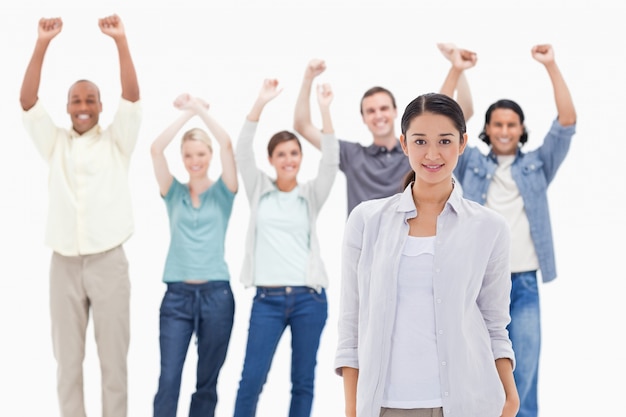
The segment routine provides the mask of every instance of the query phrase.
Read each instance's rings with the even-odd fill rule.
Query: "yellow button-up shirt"
[[[48,213],[45,244],[61,255],[70,256],[100,253],[120,245],[130,237],[134,228],[128,174],[130,158],[138,137],[141,120],[141,102],[131,102],[121,98],[115,118],[110,126],[103,130],[98,124],[80,136],[76,131],[57,127],[39,100],[30,110],[22,112],[24,125],[39,152],[49,165]]]

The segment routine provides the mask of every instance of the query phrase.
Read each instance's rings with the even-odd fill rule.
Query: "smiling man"
[[[387,197],[403,191],[403,179],[412,170],[403,152],[398,138],[395,132],[395,124],[397,116],[397,106],[393,94],[385,88],[376,86],[367,90],[361,98],[360,109],[362,120],[372,135],[372,143],[364,147],[361,143],[339,140],[340,170],[344,172],[346,178],[348,214],[360,203],[371,199]],[[312,124],[310,112],[310,97],[313,80],[326,70],[326,62],[320,59],[312,59],[307,65],[297,100],[294,116],[294,129],[316,148],[320,149],[321,133],[320,129]],[[471,117],[471,110],[464,108],[464,103],[472,101],[463,96],[466,90],[459,88],[457,100],[463,109],[467,120]],[[439,47],[446,57],[452,49],[445,50]]]
[[[61,32],[63,21],[59,18],[42,18],[39,22],[37,39],[34,51],[26,70],[20,94],[24,125],[39,152],[49,166],[48,218],[45,242],[53,251],[50,272],[50,303],[53,349],[57,364],[57,389],[61,417],[85,417],[82,364],[85,354],[85,340],[90,312],[93,316],[95,335],[102,373],[102,417],[125,417],[127,413],[127,357],[130,336],[129,321],[130,285],[127,260],[122,245],[133,233],[133,223],[128,176],[130,158],[138,137],[141,118],[138,83],[123,24],[118,16],[114,15],[97,20],[100,30],[115,41],[119,58],[122,94],[117,112],[110,126],[104,129],[98,124],[102,106],[99,89],[93,82],[85,80],[76,81],[69,89],[67,109],[72,125],[71,129],[57,127],[38,98],[43,60],[51,40]]]
[[[502,214],[509,224],[511,231],[511,275],[512,285],[510,301],[511,320],[508,329],[516,359],[514,375],[520,399],[520,407],[517,417],[537,417],[539,408],[538,399],[539,364],[541,345],[541,327],[539,289],[537,275],[539,271],[543,282],[548,283],[557,277],[555,254],[548,201],[548,187],[567,156],[576,128],[577,115],[571,94],[555,58],[554,50],[549,43],[532,46],[531,53],[533,58],[544,66],[551,81],[557,115],[540,145],[531,151],[524,151],[523,146],[528,140],[524,114],[519,104],[510,99],[501,99],[490,105],[486,112],[484,126],[479,138],[490,147],[486,154],[474,146],[467,146],[455,169],[455,173],[464,190],[464,196]],[[468,61],[459,50],[452,50],[452,65],[444,82],[441,92],[451,97],[457,86],[458,80],[465,70],[473,67],[476,61]]]

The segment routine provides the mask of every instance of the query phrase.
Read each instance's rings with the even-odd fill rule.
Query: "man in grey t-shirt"
[[[389,90],[376,86],[366,91],[361,100],[361,114],[363,121],[372,135],[373,141],[371,145],[365,147],[359,143],[339,139],[340,169],[346,177],[348,215],[360,202],[372,199],[387,197],[402,191],[404,177],[411,169],[407,158],[404,154],[395,131],[395,121],[397,117],[397,110],[395,98]],[[313,79],[326,70],[325,61],[313,58],[307,65],[295,109],[294,122],[294,129],[316,148],[320,149],[321,131],[312,124],[310,112],[310,97]],[[466,113],[466,121],[471,115],[471,97],[466,101],[463,96],[457,99]],[[451,44],[442,45],[438,47],[448,59],[453,49]],[[459,82],[459,93],[465,84]]]

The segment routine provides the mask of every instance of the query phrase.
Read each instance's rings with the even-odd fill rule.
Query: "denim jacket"
[[[576,124],[564,127],[556,119],[553,123],[541,146],[536,149],[526,153],[518,149],[516,157],[511,167],[511,173],[522,197],[530,226],[531,235],[538,258],[543,282],[549,282],[556,278],[556,268],[552,233],[547,195],[547,189],[567,154],[575,131]],[[485,156],[478,148],[468,146],[460,157],[454,172],[463,189],[464,197],[482,204],[486,202],[488,189],[498,164],[495,154],[491,151]]]

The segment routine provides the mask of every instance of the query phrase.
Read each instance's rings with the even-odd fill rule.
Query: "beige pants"
[[[404,409],[386,408],[382,407],[381,410],[380,417],[443,417],[443,413],[442,408],[422,409]]]
[[[61,417],[86,417],[83,389],[83,361],[85,354],[86,331],[91,309],[94,330],[101,371],[102,417],[125,417],[127,413],[127,357],[130,336],[129,325],[130,283],[128,271],[128,264],[122,245],[105,252],[91,255],[72,256],[68,257],[53,253],[50,270],[50,302],[53,349],[57,364],[57,387]]]

